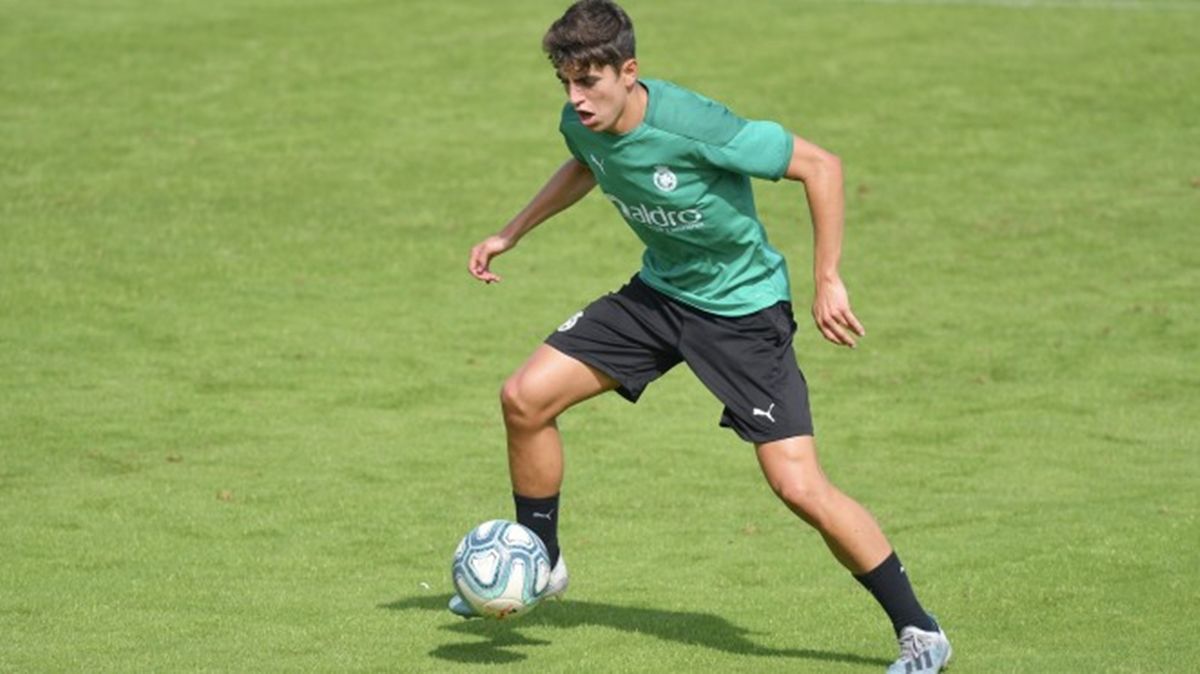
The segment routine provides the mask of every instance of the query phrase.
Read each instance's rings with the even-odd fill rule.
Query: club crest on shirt
[[[655,166],[655,171],[653,175],[653,184],[660,190],[664,192],[671,192],[678,186],[678,180],[676,174],[671,171],[669,167],[663,165]]]

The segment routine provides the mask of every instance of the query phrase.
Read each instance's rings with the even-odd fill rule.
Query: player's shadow
[[[559,628],[602,626],[682,644],[702,647],[737,655],[792,658],[887,667],[891,661],[852,654],[810,649],[780,649],[763,646],[750,640],[751,631],[737,626],[718,616],[704,613],[682,612],[616,605],[569,599],[561,602],[549,602],[528,615],[514,621],[462,620],[448,615],[456,621],[442,629],[482,637],[484,641],[442,645],[429,652],[432,657],[457,662],[499,664],[520,661],[528,656],[506,649],[516,646],[546,645],[550,642],[525,637],[519,630],[524,626],[549,626]],[[446,612],[449,595],[423,595],[381,604],[379,608],[398,611],[419,610]]]

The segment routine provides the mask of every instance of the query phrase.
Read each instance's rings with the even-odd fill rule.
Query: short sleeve
[[[790,163],[794,140],[792,134],[776,122],[751,120],[745,123],[728,141],[721,145],[702,144],[701,152],[707,161],[726,170],[763,179],[778,180],[784,176]]]
[[[565,144],[570,152],[579,163],[583,164],[587,164],[586,159],[575,145],[570,136],[564,129],[562,132]]]
[[[559,130],[568,149],[577,161],[583,164],[587,163],[586,159],[573,140],[570,131],[569,127],[572,123],[571,120],[578,118],[569,104],[564,104],[561,115]]]

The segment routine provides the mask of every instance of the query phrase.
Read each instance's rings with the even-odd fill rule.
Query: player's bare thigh
[[[828,480],[820,466],[813,436],[795,436],[775,441],[756,444],[756,452],[765,477],[777,493],[790,488],[802,487],[807,491],[827,488]]]
[[[506,381],[501,392],[501,396],[506,418],[514,422],[544,423],[552,419],[566,409],[577,403],[618,387],[618,382],[598,370],[543,343]]]

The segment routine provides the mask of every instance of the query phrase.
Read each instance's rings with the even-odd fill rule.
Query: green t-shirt
[[[775,122],[745,120],[718,103],[667,81],[640,80],[649,93],[644,122],[627,134],[596,133],[584,126],[569,103],[563,107],[560,129],[573,156],[592,170],[599,187],[646,246],[640,278],[652,287],[680,301],[717,315],[741,316],[791,298],[785,258],[769,244],[756,210],[749,177],[779,180],[786,171],[793,149],[793,136]]]

